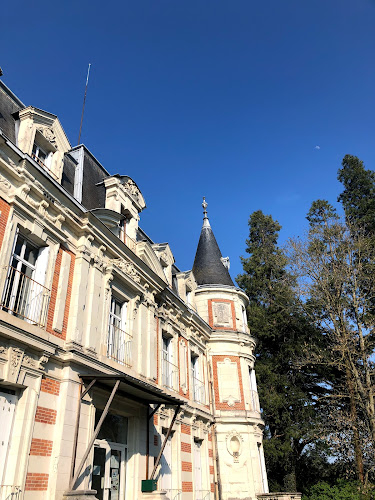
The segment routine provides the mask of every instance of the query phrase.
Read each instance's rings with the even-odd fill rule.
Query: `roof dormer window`
[[[32,151],[32,155],[33,159],[37,161],[37,163],[43,167],[47,167],[47,162],[48,156],[47,152],[42,149],[37,143],[34,143]]]

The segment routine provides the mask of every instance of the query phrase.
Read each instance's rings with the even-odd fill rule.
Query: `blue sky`
[[[334,202],[341,188],[335,176],[345,153],[360,156],[368,168],[375,169],[374,129],[375,103],[375,0],[165,0],[32,2],[21,0],[16,5],[8,2],[2,6],[1,53],[0,64],[4,72],[3,80],[23,101],[58,115],[73,146],[77,142],[83,94],[88,62],[92,64],[82,136],[82,141],[110,172],[130,175],[138,184],[146,199],[147,208],[141,216],[141,225],[156,242],[169,242],[181,270],[191,269],[202,222],[201,196],[206,196],[210,221],[224,256],[230,255],[232,277],[241,272],[240,255],[244,255],[249,213],[260,209],[276,218],[283,227],[280,241],[301,233],[306,226],[305,215],[314,199],[326,198]]]

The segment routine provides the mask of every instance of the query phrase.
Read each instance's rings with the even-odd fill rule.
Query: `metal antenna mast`
[[[78,143],[79,145],[81,136],[82,127],[84,112],[86,98],[88,85],[91,63],[89,63],[88,68],[86,83],[84,96],[83,103],[81,119],[79,132]]]

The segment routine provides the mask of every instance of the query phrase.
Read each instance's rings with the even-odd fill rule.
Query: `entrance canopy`
[[[147,415],[147,447],[146,478],[148,475],[149,437],[149,419],[157,410],[161,404],[176,406],[173,418],[166,437],[168,438],[177,415],[180,406],[184,404],[183,400],[167,393],[162,389],[157,386],[145,381],[140,380],[126,374],[93,374],[79,375],[85,387],[81,393],[80,402],[93,386],[102,388],[110,393],[109,398],[84,454],[78,467],[76,468],[77,443],[80,418],[81,403],[78,410],[74,440],[74,452],[71,470],[71,489],[74,490],[79,476],[97,437],[108,412],[114,397],[117,394],[134,401],[147,405],[147,409],[151,403],[156,405],[152,413]],[[166,441],[165,441],[157,458],[151,477],[152,480],[164,449]]]
[[[148,382],[140,380],[127,374],[90,374],[86,375],[79,375],[86,387],[88,383],[91,387],[95,384],[95,386],[111,391],[117,381],[119,381],[119,386],[117,392],[119,395],[146,405],[152,404],[183,405],[185,401],[172,395],[170,395],[165,391],[159,387]]]

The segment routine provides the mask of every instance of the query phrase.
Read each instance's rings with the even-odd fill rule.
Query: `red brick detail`
[[[47,320],[47,331],[53,335],[65,340],[66,338],[67,325],[69,316],[70,303],[75,261],[75,255],[71,252],[60,247],[56,260],[51,291],[51,295]],[[63,252],[67,252],[71,256],[66,299],[63,322],[62,333],[57,332],[52,328],[54,312],[55,312],[56,300],[58,289],[58,285],[61,267],[61,264]]]
[[[241,372],[240,362],[240,358],[236,356],[217,355],[212,357],[213,365],[214,393],[215,395],[215,405],[216,409],[223,410],[245,410],[244,398],[242,377]],[[218,377],[217,362],[223,362],[225,358],[229,358],[233,362],[237,363],[237,368],[239,380],[241,400],[240,402],[235,402],[233,406],[229,406],[227,402],[220,402],[219,388],[218,383]]]
[[[193,484],[192,482],[182,481],[182,491],[185,492],[193,492]]]
[[[154,446],[158,446],[159,444],[159,437],[158,435],[154,435]]]
[[[48,484],[49,474],[39,473],[28,473],[26,477],[26,481],[25,488],[26,491],[43,491],[47,490],[48,486]]]
[[[208,450],[209,457],[211,457],[212,459],[213,455],[213,450],[211,449]]]
[[[210,474],[213,475],[214,475],[214,467],[212,466],[210,466]]]
[[[224,299],[209,299],[208,302],[208,308],[209,324],[213,329],[218,330],[227,330],[236,331],[236,319],[234,303],[232,300]],[[232,328],[226,327],[222,327],[214,326],[213,315],[213,309],[212,304],[213,302],[226,303],[231,303],[232,321],[233,326]]]
[[[39,406],[38,405],[36,412],[35,418],[35,422],[37,422],[54,425],[56,422],[56,418],[57,414],[56,410],[51,409]]]
[[[30,451],[30,455],[37,456],[51,456],[52,450],[53,442],[49,440],[39,439],[33,438],[31,444]]]
[[[191,429],[189,425],[182,423],[181,426],[181,433],[182,433],[186,434],[191,435]]]
[[[181,451],[189,453],[191,453],[191,444],[183,442],[181,442]]]
[[[208,434],[208,441],[211,442],[212,442],[212,434],[210,431]]]
[[[154,425],[158,425],[158,415],[156,414],[154,414],[153,419]]]
[[[10,210],[10,206],[6,201],[1,198],[0,199],[0,249],[1,249],[7,224]]]
[[[49,378],[44,378],[46,379],[42,379],[41,384],[41,389],[39,389],[43,392],[46,392],[53,395],[59,395],[60,386],[60,382],[54,380]]]
[[[182,461],[182,471],[187,472],[192,472],[192,462],[188,462]]]
[[[211,492],[215,492],[215,484],[213,483],[211,483]]]

